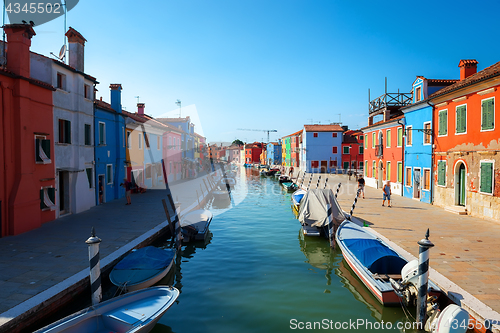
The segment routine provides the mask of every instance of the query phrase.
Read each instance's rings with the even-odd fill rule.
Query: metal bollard
[[[418,242],[419,246],[419,255],[418,278],[418,286],[417,309],[417,314],[416,321],[422,326],[420,327],[424,327],[426,318],[427,298],[428,285],[429,267],[429,249],[435,245],[429,240],[429,230],[428,228],[424,238]]]
[[[100,275],[101,273],[100,269],[99,248],[99,244],[101,241],[101,239],[95,236],[95,230],[92,226],[91,233],[91,237],[86,240],[86,242],[89,246],[90,275],[91,291],[92,305],[97,305],[102,299],[101,279]]]

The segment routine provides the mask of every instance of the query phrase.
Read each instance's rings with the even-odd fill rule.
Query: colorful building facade
[[[343,130],[341,126],[334,124],[328,125],[305,125],[302,131],[303,145],[301,163],[301,169],[306,172],[323,173],[329,173],[335,171],[340,163],[341,159],[341,154],[340,149],[342,142],[342,136]]]
[[[281,142],[272,142],[267,144],[267,164],[270,165],[281,165],[282,155],[282,151],[281,153],[282,147]]]
[[[349,170],[356,173],[363,170],[364,166],[364,160],[363,156],[364,148],[364,136],[361,130],[348,130],[343,133],[342,140],[341,155],[342,153],[342,163],[340,167],[345,170]]]

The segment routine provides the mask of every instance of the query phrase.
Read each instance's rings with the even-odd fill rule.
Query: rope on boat
[[[341,185],[341,183],[339,183],[337,187],[336,194],[335,192],[335,197],[336,199],[339,192]]]

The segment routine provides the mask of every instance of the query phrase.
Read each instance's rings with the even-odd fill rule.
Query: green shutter
[[[456,108],[457,117],[456,132],[457,133],[465,133],[466,131],[466,106],[464,105]]]
[[[439,112],[439,135],[446,135],[447,133],[447,110]]]
[[[493,167],[493,163],[489,162],[483,162],[485,163],[481,163],[480,172],[480,192],[487,193],[492,193],[492,181]]]
[[[396,180],[400,183],[402,183],[403,179],[402,180],[403,171],[403,167],[402,163],[398,163],[397,177],[398,179]]]
[[[493,98],[488,100],[482,102],[482,130],[486,130],[493,129],[494,127],[494,102]]]
[[[446,182],[446,178],[445,180],[446,174],[446,162],[444,161],[438,161],[438,185],[445,186]]]
[[[40,157],[39,151],[40,139],[35,139],[35,150],[36,162],[43,162],[43,161]]]
[[[48,191],[49,198],[51,201],[51,202],[55,204],[55,188],[49,188]]]

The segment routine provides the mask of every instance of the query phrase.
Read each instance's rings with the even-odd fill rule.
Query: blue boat
[[[176,253],[174,249],[162,249],[150,246],[135,250],[129,254],[117,264],[113,268],[109,276],[112,283],[122,289],[129,291],[133,291],[149,287],[153,285],[164,277],[168,273],[172,266]]]
[[[34,333],[84,333],[91,332],[102,333],[106,332],[127,333],[145,333],[150,332],[158,321],[173,304],[179,295],[179,291],[175,288],[171,287],[153,287],[123,295],[98,304],[75,313],[43,328]]]
[[[403,267],[405,267],[405,271],[410,271],[415,268],[409,266],[416,265],[417,269],[418,263],[409,262],[382,240],[370,232],[365,228],[346,220],[338,228],[336,234],[336,240],[348,265],[356,274],[372,294],[385,306],[399,306],[401,301],[390,282],[390,278],[401,281],[403,272]],[[430,294],[439,294],[441,289],[429,280],[429,290]]]

